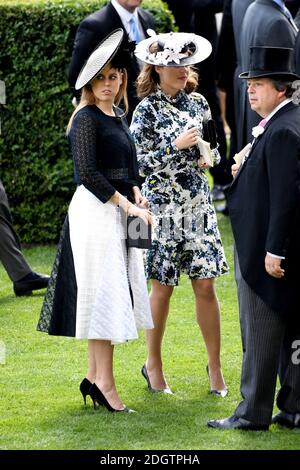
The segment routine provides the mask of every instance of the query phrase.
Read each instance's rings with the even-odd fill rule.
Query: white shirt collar
[[[278,105],[269,115],[265,118],[267,122],[272,118],[275,113],[276,113],[283,107],[292,101],[292,98],[287,98]]]
[[[130,25],[129,23],[133,15],[134,16],[135,16],[138,21],[138,8],[135,9],[134,13],[132,13],[127,10],[118,3],[117,0],[111,0],[111,2],[113,6],[119,15],[126,30],[128,34],[130,30]]]

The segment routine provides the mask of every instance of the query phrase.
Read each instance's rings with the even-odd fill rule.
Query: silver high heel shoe
[[[219,390],[215,389],[210,389],[210,393],[216,396],[218,396],[224,398],[228,395],[229,391],[227,387],[224,388]],[[210,378],[209,369],[208,364],[206,367],[206,371],[209,378]]]
[[[152,388],[148,374],[146,367],[146,365],[144,364],[141,370],[141,372],[143,376],[147,382],[148,387],[149,391],[156,393],[161,393],[173,395],[174,394],[169,387],[167,387],[163,389],[156,389]]]

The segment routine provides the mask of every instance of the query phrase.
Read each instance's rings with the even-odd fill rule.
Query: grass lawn
[[[139,412],[135,414],[112,414],[101,408],[94,411],[90,401],[84,406],[78,387],[85,374],[87,365],[86,341],[54,337],[35,331],[43,298],[43,292],[34,294],[30,297],[16,298],[12,291],[12,286],[4,270],[0,267],[0,341],[6,346],[6,363],[0,366],[1,399],[0,404],[1,429],[0,434],[0,449],[167,449],[171,450],[194,449],[299,449],[300,430],[291,431],[273,425],[268,432],[219,431],[206,428],[206,421],[211,418],[221,418],[231,415],[240,398],[239,389],[241,358],[241,346],[235,285],[233,277],[232,256],[232,238],[228,219],[221,215],[219,221],[227,256],[231,267],[231,272],[217,280],[217,289],[222,311],[222,354],[223,370],[231,393],[223,400],[208,393],[209,386],[205,368],[207,360],[204,345],[194,318],[193,294],[187,278],[183,277],[173,296],[164,347],[165,372],[170,385],[175,392],[174,396],[151,394],[147,391],[145,380],[141,376],[140,369],[145,359],[145,341],[142,333],[140,340],[115,348],[115,372],[118,388],[124,402]],[[38,247],[24,250],[26,257],[35,269],[42,272],[50,272],[55,253],[55,247]]]

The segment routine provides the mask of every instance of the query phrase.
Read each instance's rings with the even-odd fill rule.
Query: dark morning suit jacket
[[[242,24],[246,11],[249,6],[255,0],[232,0],[232,18],[236,49],[237,57],[238,64],[241,65],[241,61],[240,40],[240,35]]]
[[[295,18],[300,6],[300,0],[286,0],[285,3],[286,6],[289,10],[293,16],[294,20]]]
[[[234,107],[236,127],[236,143],[238,152],[241,148],[240,125],[240,116],[241,88],[242,84],[239,82],[241,81],[238,77],[241,72],[242,74],[242,62],[240,44],[240,37],[241,29],[243,21],[246,11],[249,6],[255,0],[232,0],[232,20],[234,36],[236,53],[236,68],[234,74]]]
[[[194,18],[193,11],[195,0],[165,0],[173,14],[175,19],[175,22],[181,32],[193,32],[194,28]]]
[[[230,169],[233,163],[232,158],[237,151],[236,144],[236,127],[234,105],[234,74],[236,66],[236,52],[233,29],[232,18],[232,0],[224,0],[223,13],[221,27],[218,44],[216,57],[217,77],[217,83],[219,88],[226,92],[226,120],[231,130],[229,159],[228,164],[228,169]]]
[[[297,35],[295,47],[295,66],[296,72],[299,76],[300,72],[300,31],[299,31]],[[300,7],[295,17],[295,22],[300,30]]]
[[[219,152],[221,156],[221,162],[217,165],[209,170],[214,180],[214,184],[223,186],[229,184],[231,179],[227,171],[227,146],[223,123],[221,116],[220,103],[216,83],[216,54],[218,39],[218,34],[215,14],[223,11],[224,0],[194,0],[194,32],[199,35],[205,37],[212,44],[212,52],[209,57],[202,62],[196,65],[200,77],[199,82],[198,90],[207,100],[216,126],[217,138],[219,145]]]
[[[219,113],[219,104],[216,98],[216,54],[218,39],[218,34],[215,15],[217,13],[222,12],[224,0],[195,0],[194,5],[194,32],[199,35],[205,37],[212,44],[212,52],[209,57],[199,64],[196,64],[200,74],[199,90],[206,98],[210,106],[213,117],[214,116]]]
[[[250,46],[263,46],[294,47],[296,35],[296,31],[288,19],[273,0],[257,0],[248,7],[242,24],[240,36],[240,48],[241,72],[249,70],[249,56]],[[240,101],[238,105],[237,113],[238,133],[238,144],[239,150],[251,140],[251,132],[253,127],[259,122],[260,118],[256,113],[252,111],[249,104],[246,90],[247,84],[245,80],[239,80],[238,84],[239,88]]]
[[[74,87],[80,71],[90,54],[105,37],[114,30],[118,28],[122,28],[126,32],[120,17],[110,2],[109,4],[101,9],[85,18],[80,24],[77,30],[74,45],[68,76],[70,86],[75,96],[79,97],[80,93],[75,91]],[[128,116],[129,120],[132,113],[138,102],[136,95],[134,84],[139,73],[140,69],[137,61],[134,56],[131,65],[128,71],[128,95],[130,112]],[[154,21],[152,15],[143,9],[139,9],[138,12],[139,19],[145,34],[147,36],[146,32],[148,28],[154,29]]]
[[[264,132],[254,143],[248,158],[230,187],[228,195],[228,205],[241,272],[244,279],[251,288],[271,309],[282,314],[293,313],[299,317],[300,307],[300,273],[299,269],[300,263],[300,107],[290,102],[278,111],[267,124]],[[273,278],[265,271],[264,262],[266,252],[286,257],[283,263],[286,270],[284,278],[280,279]]]
[[[299,11],[297,11],[295,16],[294,19],[295,22],[299,29],[300,27],[300,8],[297,10]],[[299,6],[300,6],[300,0],[299,2]]]
[[[299,76],[300,74],[300,32],[299,32],[296,39],[295,50],[295,66],[296,72]]]

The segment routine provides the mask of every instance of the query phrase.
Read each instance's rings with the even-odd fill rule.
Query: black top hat
[[[245,79],[272,77],[288,81],[292,81],[300,79],[300,77],[294,73],[294,57],[292,48],[273,47],[255,46],[250,46],[250,60],[249,71],[241,73],[238,77]]]

